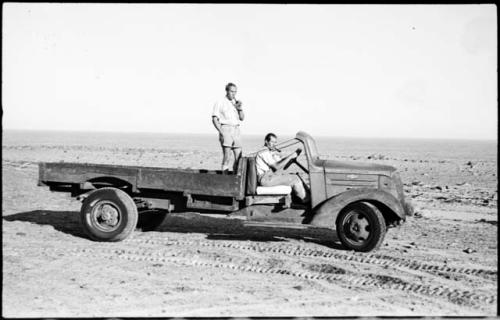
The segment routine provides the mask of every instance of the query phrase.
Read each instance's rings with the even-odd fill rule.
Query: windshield
[[[278,143],[276,146],[276,149],[281,152],[281,151],[285,149],[287,150],[292,147],[299,148],[299,147],[303,149],[303,145],[301,141],[295,138]],[[258,153],[268,149],[265,147],[260,149],[255,152],[251,153],[250,155],[255,155]]]
[[[317,160],[319,159],[319,155],[317,149],[315,141],[309,134],[303,131],[299,131],[296,135],[296,139],[302,141],[304,145],[307,149],[307,153],[310,158],[309,159],[312,165]]]
[[[301,141],[295,138],[293,138],[277,144],[276,147],[281,150],[284,149],[289,148],[293,146],[298,147],[302,147],[302,145]],[[297,145],[301,144],[300,145],[300,146]]]
[[[309,152],[312,161],[319,159],[319,155],[317,149],[316,143],[315,140],[310,139],[308,144],[309,146]]]

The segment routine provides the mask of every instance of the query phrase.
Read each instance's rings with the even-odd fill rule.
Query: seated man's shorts
[[[234,126],[232,125],[222,125],[221,127],[221,131],[219,135],[219,139],[222,146],[224,147],[237,148],[241,148],[241,142],[239,125]]]
[[[268,187],[283,185],[293,186],[294,185],[298,183],[299,181],[296,175],[286,174],[285,173],[279,174],[275,174],[270,170],[263,175],[258,179],[258,181],[261,186]]]

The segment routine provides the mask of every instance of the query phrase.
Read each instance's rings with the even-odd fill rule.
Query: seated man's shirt
[[[281,156],[275,151],[272,151],[268,149],[258,153],[256,157],[256,165],[257,175],[259,180],[267,171],[271,170],[270,166],[276,163],[281,160]]]

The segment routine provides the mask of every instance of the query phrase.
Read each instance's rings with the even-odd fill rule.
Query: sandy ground
[[[119,243],[101,243],[88,240],[79,222],[80,203],[65,194],[51,192],[45,187],[37,187],[38,161],[71,161],[156,166],[168,163],[172,167],[216,168],[219,160],[218,153],[173,153],[138,150],[108,149],[90,150],[80,147],[3,147],[2,178],[3,283],[2,302],[3,317],[89,317],[264,316],[494,316],[497,312],[497,161],[455,161],[369,156],[340,155],[338,159],[391,164],[401,171],[407,195],[414,203],[418,213],[400,227],[389,229],[381,250],[364,254],[343,250],[332,230],[301,231],[242,227],[237,221],[203,216],[194,212],[183,215],[172,214],[156,232],[135,231],[131,238]]]

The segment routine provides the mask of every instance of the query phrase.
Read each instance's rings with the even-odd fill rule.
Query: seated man
[[[291,186],[295,195],[304,203],[309,201],[303,183],[296,175],[284,174],[282,170],[289,162],[298,157],[301,151],[301,148],[283,158],[279,155],[279,151],[275,147],[277,143],[277,139],[276,135],[272,133],[268,133],[265,137],[265,145],[268,149],[258,153],[256,157],[256,166],[258,181],[259,185],[267,187],[282,185]]]

